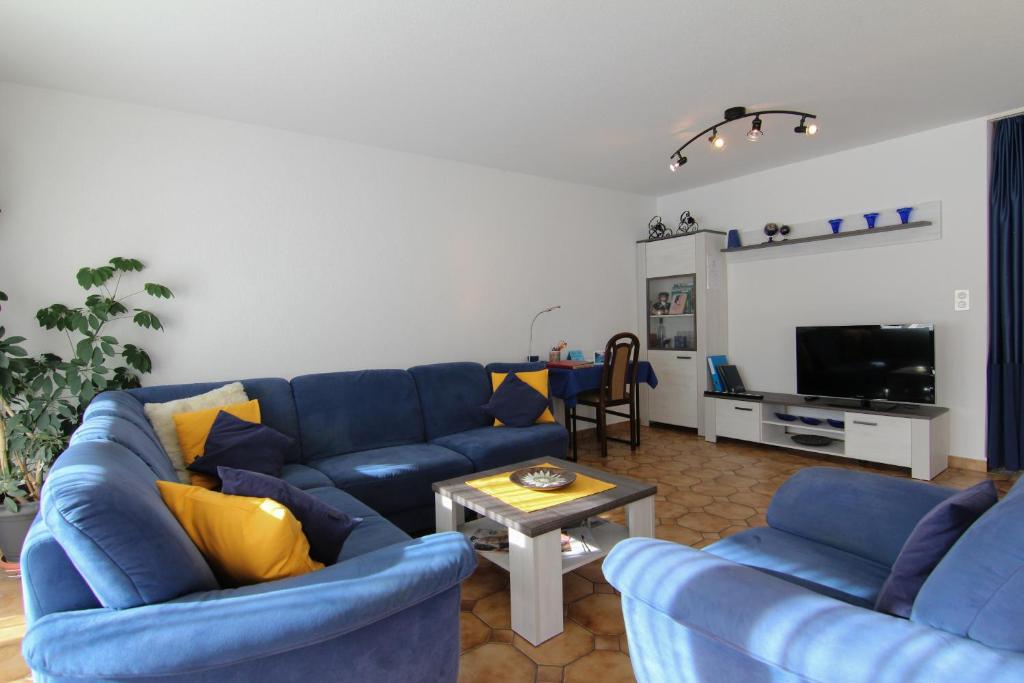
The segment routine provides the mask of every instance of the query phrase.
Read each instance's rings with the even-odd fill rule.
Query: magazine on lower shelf
[[[562,531],[560,538],[562,552],[573,554],[589,552],[596,549],[595,540],[592,536],[592,529],[607,523],[604,519],[593,519],[580,526],[567,529]],[[478,551],[491,552],[508,552],[509,545],[508,532],[506,528],[495,525],[494,527],[482,527],[475,530],[469,539],[473,548]]]

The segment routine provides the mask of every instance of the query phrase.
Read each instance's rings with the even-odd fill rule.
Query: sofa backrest
[[[294,378],[291,382],[299,424],[304,462],[346,453],[424,441],[423,422],[416,385],[411,374],[404,370],[364,370],[306,375]]]
[[[768,526],[851,553],[886,566],[892,565],[918,520],[937,504],[956,491],[945,487],[835,468],[815,467],[804,469],[791,476],[774,494],[767,512]]]
[[[481,408],[490,400],[491,390],[489,375],[481,364],[468,362],[451,362],[417,366],[409,369],[417,387],[423,420],[426,440],[431,440],[454,433],[487,426],[493,422]]]
[[[911,619],[948,632],[975,640],[992,647],[1024,653],[1024,573],[1024,486],[1021,479],[1003,499],[990,509],[970,527],[941,561],[925,582],[914,603]]]
[[[286,462],[298,462],[302,459],[301,451],[298,418],[290,384],[287,380],[279,378],[258,378],[241,380],[249,399],[259,399],[262,423],[293,438],[295,442],[286,455]],[[161,403],[202,394],[230,383],[230,381],[222,382],[199,383],[146,387],[130,390],[126,392],[141,403]]]
[[[177,482],[177,476],[152,426],[145,416],[142,403],[126,392],[103,392],[91,402],[85,413],[82,423],[72,436],[70,441],[71,445],[93,441],[107,441],[119,444],[130,450],[146,463],[158,478]]]

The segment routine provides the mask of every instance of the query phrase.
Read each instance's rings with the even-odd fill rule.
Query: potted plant
[[[128,318],[140,328],[163,330],[159,317],[146,309],[131,307],[130,300],[141,294],[156,298],[173,298],[171,290],[157,283],[145,283],[140,291],[121,294],[122,278],[145,269],[139,260],[116,257],[99,268],[84,267],[77,272],[77,283],[87,291],[94,288],[80,308],[54,304],[38,311],[35,318],[43,329],[62,331],[71,349],[67,359],[51,352],[31,358],[22,346],[25,337],[8,336],[0,326],[0,502],[0,549],[8,562],[17,562],[26,533],[38,509],[41,489],[51,465],[65,448],[87,405],[99,391],[140,387],[140,376],[151,371],[151,359],[145,350],[110,335],[109,325]],[[0,302],[8,298],[0,291]]]

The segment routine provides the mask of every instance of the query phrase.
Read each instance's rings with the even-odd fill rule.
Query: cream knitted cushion
[[[248,397],[241,382],[235,382],[199,395],[163,403],[148,403],[143,405],[146,416],[152,425],[181,482],[187,484],[191,483],[190,474],[186,468],[179,444],[175,423],[173,418],[175,414],[227,406],[248,401]]]

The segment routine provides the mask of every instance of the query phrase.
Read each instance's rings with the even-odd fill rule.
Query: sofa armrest
[[[768,526],[846,551],[884,565],[891,565],[917,522],[938,503],[952,495],[956,490],[927,483],[830,467],[816,467],[802,470],[791,477],[779,488],[773,497],[767,513]]]
[[[704,552],[665,541],[641,538],[624,540],[611,551],[603,566],[606,578],[628,599],[642,604],[639,614],[632,610],[626,613],[631,646],[636,655],[663,661],[666,668],[699,659],[692,651],[673,658],[673,654],[699,645],[657,629],[642,629],[647,637],[634,639],[634,620],[642,618],[643,609],[655,610],[688,629],[768,666],[808,680],[874,683],[880,681],[997,681],[1024,680],[1024,655],[990,648],[979,643],[903,619],[850,605],[749,567],[733,563]],[[664,642],[650,642],[650,633],[663,634]]]
[[[57,677],[114,678],[192,672],[231,665],[311,645],[352,632],[414,606],[459,585],[476,566],[474,553],[462,535],[451,531],[389,546],[303,576],[238,588],[195,593],[169,602],[122,610],[98,609],[50,614],[36,622],[26,634],[22,651],[31,668]]]

